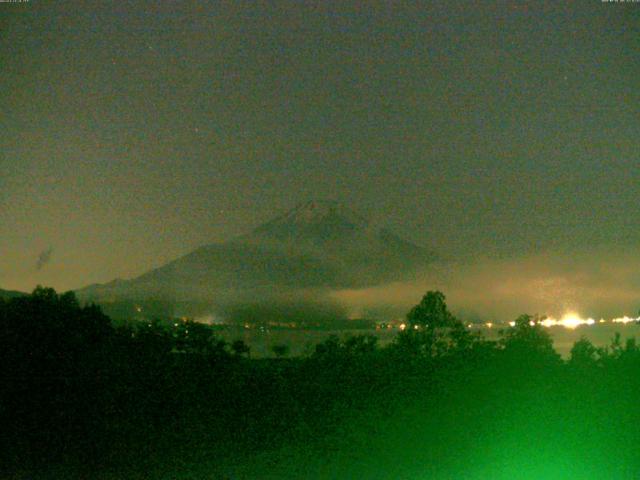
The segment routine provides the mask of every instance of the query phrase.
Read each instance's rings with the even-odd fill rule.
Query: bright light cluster
[[[546,327],[557,326],[562,326],[570,329],[574,329],[582,325],[591,325],[595,324],[595,320],[591,318],[584,319],[574,312],[570,312],[566,314],[560,319],[558,320],[550,317],[538,322],[542,325]]]
[[[621,323],[625,324],[633,322],[640,322],[640,317],[636,318],[631,318],[627,316],[623,316],[623,317],[616,318],[611,321],[614,323]]]
[[[558,319],[551,317],[547,317],[536,322],[531,321],[530,324],[533,325],[538,324],[544,327],[548,327],[561,326],[570,329],[574,329],[583,325],[593,325],[596,323],[606,323],[607,321],[603,319],[597,321],[592,318],[583,318],[573,311],[565,314],[562,318]],[[613,323],[620,323],[624,324],[631,323],[640,322],[640,317],[636,318],[625,316],[610,320]],[[508,323],[511,327],[515,326],[516,322],[512,321]]]

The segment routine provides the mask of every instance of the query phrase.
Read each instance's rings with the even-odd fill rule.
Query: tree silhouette
[[[316,345],[315,352],[315,356],[333,356],[337,355],[341,353],[341,343],[338,335],[332,334],[323,342]]]
[[[250,348],[243,340],[239,339],[237,340],[236,340],[231,344],[231,348],[235,355],[239,356],[243,356],[245,355],[248,357],[250,354]]]
[[[555,351],[553,347],[553,341],[549,333],[544,330],[542,326],[533,321],[533,316],[526,314],[522,314],[516,319],[513,327],[501,331],[501,337],[499,345],[504,351],[525,363],[533,363],[543,360],[555,362],[560,362],[560,357]]]
[[[431,329],[442,327],[450,327],[455,323],[455,319],[448,309],[445,300],[445,295],[439,291],[428,291],[423,297],[420,302],[409,311],[406,317],[407,323],[409,327],[415,327]]]
[[[0,423],[6,426],[12,423],[21,426],[14,432],[27,458],[53,458],[74,442],[92,442],[100,434],[99,421],[95,413],[104,398],[103,374],[108,371],[116,335],[108,319],[96,305],[81,307],[74,294],[70,292],[59,295],[52,289],[38,286],[30,295],[11,299],[0,308],[0,366],[10,368],[13,374],[4,376],[0,390]],[[50,442],[46,438],[56,438],[56,443]],[[7,446],[1,441],[0,450]]]
[[[468,350],[476,345],[479,339],[479,335],[472,335],[462,323],[454,317],[447,307],[445,295],[439,291],[428,291],[423,297],[420,302],[411,309],[406,316],[407,328],[398,334],[393,346],[398,352],[414,355],[418,355],[430,357],[436,357],[449,353]]]
[[[278,358],[282,358],[288,355],[290,349],[288,345],[283,344],[280,344],[272,346],[272,351]]]
[[[376,350],[378,341],[378,337],[371,335],[357,335],[355,336],[351,336],[345,340],[343,345],[346,353],[353,355],[353,354],[360,355],[370,353]]]
[[[180,322],[174,334],[175,340],[176,350],[187,353],[206,354],[221,354],[225,351],[226,343],[215,336],[212,328],[208,325],[191,321]]]
[[[598,359],[598,350],[586,337],[582,336],[579,340],[575,342],[571,349],[569,363],[572,365],[580,367],[586,367],[593,366]]]

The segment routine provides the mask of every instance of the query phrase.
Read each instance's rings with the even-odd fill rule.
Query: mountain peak
[[[269,222],[269,224],[276,225],[286,224],[305,225],[322,222],[332,218],[341,220],[341,222],[348,223],[356,227],[365,227],[369,222],[362,216],[345,204],[336,201],[328,200],[311,200],[298,205],[283,215]]]
[[[299,247],[312,245],[317,246],[329,243],[352,241],[356,235],[362,235],[368,232],[369,222],[362,216],[346,205],[336,201],[320,200],[312,200],[300,204],[282,215],[256,228],[245,240],[261,242],[268,240],[291,243]]]

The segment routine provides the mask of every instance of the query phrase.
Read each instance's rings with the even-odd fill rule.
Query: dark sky
[[[208,2],[47,2],[32,0],[26,3],[0,3],[0,287],[30,290],[37,282],[63,289],[140,274],[202,244],[226,240],[309,198],[328,198],[346,202],[405,237],[447,255],[525,255],[545,250],[599,247],[637,248],[640,189],[640,3],[603,3],[599,0],[507,2]],[[50,252],[46,263],[38,267],[42,252]]]

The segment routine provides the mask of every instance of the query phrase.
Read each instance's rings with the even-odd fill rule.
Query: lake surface
[[[343,330],[337,331],[290,329],[276,329],[262,331],[258,329],[230,329],[219,332],[222,338],[228,341],[241,339],[251,347],[252,357],[267,357],[274,356],[271,349],[275,345],[285,345],[289,347],[289,356],[309,355],[314,351],[315,345],[324,341],[332,334],[336,335],[342,339],[352,335],[361,335],[368,334],[378,336],[380,345],[385,345],[393,341],[399,330],[394,329],[370,330]],[[600,347],[609,345],[616,332],[620,332],[623,343],[628,338],[635,337],[640,339],[640,325],[635,323],[625,324],[609,324],[583,325],[573,329],[557,326],[546,328],[553,338],[556,351],[566,359],[574,343],[583,336],[590,340],[595,345]],[[472,331],[481,331],[484,336],[489,339],[498,339],[500,328],[473,327]]]

